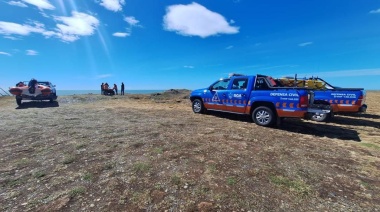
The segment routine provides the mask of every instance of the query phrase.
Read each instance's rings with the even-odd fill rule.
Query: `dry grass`
[[[0,211],[135,211],[139,210],[154,211],[302,211],[380,211],[380,129],[380,92],[368,92],[367,101],[369,107],[367,113],[356,115],[339,115],[331,123],[319,123],[303,120],[285,120],[279,128],[264,128],[251,123],[247,117],[217,113],[198,115],[192,112],[186,91],[177,92],[173,91],[160,95],[132,95],[108,97],[97,95],[86,95],[59,97],[57,105],[37,102],[28,103],[18,110],[13,97],[0,97]]]

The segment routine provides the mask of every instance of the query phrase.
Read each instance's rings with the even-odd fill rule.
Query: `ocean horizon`
[[[100,90],[57,90],[57,96],[77,95],[86,94],[100,94]],[[166,91],[164,90],[125,90],[125,94],[147,94],[160,93]],[[120,91],[118,91],[118,94],[120,94]]]

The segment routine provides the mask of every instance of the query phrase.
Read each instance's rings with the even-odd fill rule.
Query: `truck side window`
[[[211,86],[212,90],[226,90],[229,84],[230,79],[226,79],[216,82],[213,86],[212,84],[212,88]]]
[[[269,87],[264,79],[265,78],[258,78],[256,84],[255,89],[258,90],[265,90],[269,89]]]
[[[239,90],[246,89],[247,87],[247,79],[234,79],[232,87],[233,90]]]

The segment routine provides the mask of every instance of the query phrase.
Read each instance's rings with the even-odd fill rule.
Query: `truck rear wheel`
[[[205,113],[206,110],[204,106],[202,101],[199,99],[195,99],[192,103],[192,108],[194,113]]]
[[[317,122],[326,122],[330,120],[331,118],[331,113],[327,113],[321,114],[314,113],[310,114],[310,119]]]
[[[265,106],[259,106],[261,107],[257,107],[252,113],[252,119],[257,125],[264,126],[269,126],[273,125],[275,119],[273,111],[269,108]]]

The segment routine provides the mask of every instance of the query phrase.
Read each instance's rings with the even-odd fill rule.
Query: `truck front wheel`
[[[22,99],[20,98],[16,98],[16,102],[18,106],[21,106],[22,102]]]
[[[194,113],[205,113],[206,110],[204,106],[202,101],[199,99],[195,99],[192,103],[192,108]]]
[[[265,106],[259,106],[261,107],[257,107],[252,113],[252,119],[257,125],[264,126],[269,126],[273,125],[275,119],[273,111],[269,108]]]

